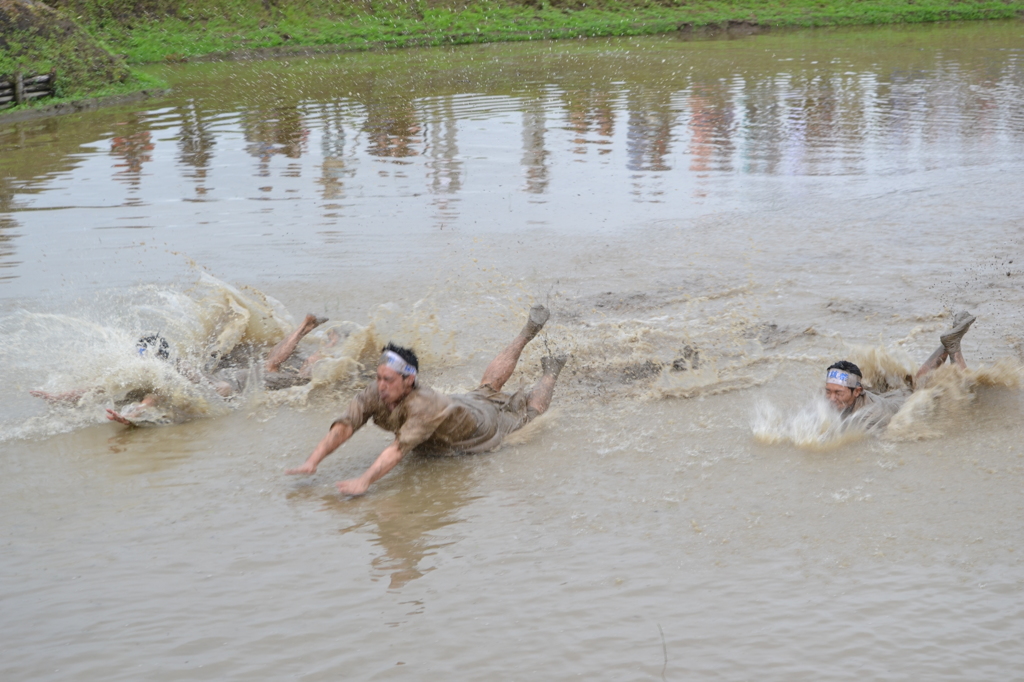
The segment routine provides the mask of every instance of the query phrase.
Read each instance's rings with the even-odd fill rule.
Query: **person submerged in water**
[[[314,329],[325,322],[327,318],[307,314],[300,326],[276,345],[269,353],[263,364],[265,386],[273,390],[306,383],[311,379],[312,366],[323,357],[318,351],[306,359],[296,372],[282,371],[282,365],[293,355],[299,342]],[[225,367],[208,374],[196,371],[179,363],[174,363],[174,369],[192,383],[208,385],[222,397],[229,398],[243,391],[249,375],[249,368]],[[139,417],[160,403],[162,397],[151,388],[134,388],[115,400],[115,409],[106,408],[106,419],[130,426],[140,425]],[[136,350],[140,357],[150,357],[170,362],[170,345],[164,337],[154,334],[138,339]],[[51,403],[67,403],[76,402],[88,392],[102,392],[102,389],[79,389],[61,393],[50,393],[39,390],[30,391],[31,395],[41,398]]]
[[[952,328],[940,337],[941,346],[923,363],[913,378],[911,388],[899,388],[883,393],[875,393],[864,389],[862,385],[863,375],[859,367],[853,363],[845,360],[837,362],[827,368],[825,392],[827,399],[849,424],[859,425],[866,430],[883,429],[898,411],[922,378],[938,368],[948,359],[962,369],[968,369],[961,350],[961,340],[976,318],[966,311],[962,311],[954,316]]]
[[[516,337],[486,368],[478,388],[467,394],[444,395],[420,384],[418,380],[418,359],[412,350],[388,343],[378,361],[376,380],[353,398],[343,416],[333,422],[328,432],[302,466],[287,470],[286,474],[314,474],[322,461],[344,443],[371,418],[377,426],[396,434],[395,439],[360,477],[335,483],[343,494],[361,495],[374,483],[390,471],[413,449],[469,453],[477,453],[495,449],[508,434],[518,429],[548,409],[559,374],[568,356],[548,356],[541,360],[543,375],[531,390],[510,395],[500,391],[513,373],[524,347],[540,332],[550,315],[545,306],[537,305],[530,310],[528,322]]]

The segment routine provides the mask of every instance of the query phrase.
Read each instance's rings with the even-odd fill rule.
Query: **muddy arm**
[[[341,493],[351,495],[363,495],[371,484],[377,481],[393,469],[402,459],[404,455],[396,439],[391,445],[386,448],[366,472],[358,478],[337,482],[336,486]]]
[[[43,399],[52,404],[76,402],[90,390],[88,389],[79,389],[70,391],[58,393],[50,393],[40,390],[35,390],[29,391],[30,395]]]
[[[352,427],[342,422],[335,422],[327,434],[320,442],[302,466],[286,470],[285,474],[312,474],[316,472],[318,464],[350,438],[353,433]]]

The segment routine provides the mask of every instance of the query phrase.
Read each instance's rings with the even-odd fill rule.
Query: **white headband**
[[[861,386],[860,377],[854,374],[843,371],[836,368],[828,370],[827,375],[826,384],[832,384],[839,385],[853,389]]]
[[[392,351],[384,351],[378,362],[378,366],[386,366],[404,376],[415,376],[418,370],[413,366],[405,361],[400,355]]]

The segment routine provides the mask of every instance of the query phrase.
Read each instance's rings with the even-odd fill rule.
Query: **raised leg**
[[[940,347],[921,365],[914,378],[916,385],[919,380],[926,375],[939,367],[946,361],[948,354],[944,347]]]
[[[527,403],[529,407],[536,411],[537,415],[543,414],[549,408],[557,378],[569,357],[565,355],[553,357],[549,356],[541,359],[543,374],[541,378],[528,395]]]
[[[322,350],[318,350],[305,360],[299,371],[299,376],[309,378],[312,374],[312,368],[319,360],[323,359],[326,355]],[[332,348],[339,342],[341,338],[336,329],[332,329],[328,331],[328,342],[323,348]]]
[[[546,307],[538,304],[532,307],[529,313],[528,321],[520,332],[506,348],[494,358],[485,371],[481,381],[481,385],[489,385],[492,389],[499,391],[509,379],[515,368],[521,354],[527,343],[533,339],[540,331],[548,319],[550,314]]]
[[[966,311],[960,311],[954,315],[951,330],[939,337],[942,344],[921,366],[914,377],[915,386],[923,377],[941,366],[948,358],[962,369],[968,369],[960,347],[960,342],[976,318]]]
[[[968,369],[961,350],[961,340],[975,320],[977,318],[966,311],[961,311],[954,316],[953,323],[953,328],[948,332],[940,337],[940,340],[951,361],[956,363],[962,369]]]
[[[295,350],[300,340],[318,326],[328,320],[324,317],[317,317],[311,314],[307,314],[302,324],[287,337],[280,342],[270,351],[264,366],[265,372],[276,372],[280,370],[280,365],[288,359]]]

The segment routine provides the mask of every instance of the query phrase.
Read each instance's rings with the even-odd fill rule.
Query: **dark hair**
[[[165,338],[156,334],[141,337],[137,342],[137,347],[139,351],[148,351],[153,350],[158,358],[165,360],[169,358],[170,350],[169,344]]]
[[[859,367],[853,363],[845,360],[841,360],[829,366],[826,371],[833,369],[838,369],[845,372],[857,375],[859,377],[863,378],[863,375]]]
[[[382,353],[389,351],[396,353],[398,355],[406,362],[418,371],[418,360],[414,351],[408,348],[402,347],[390,342],[382,349]]]

